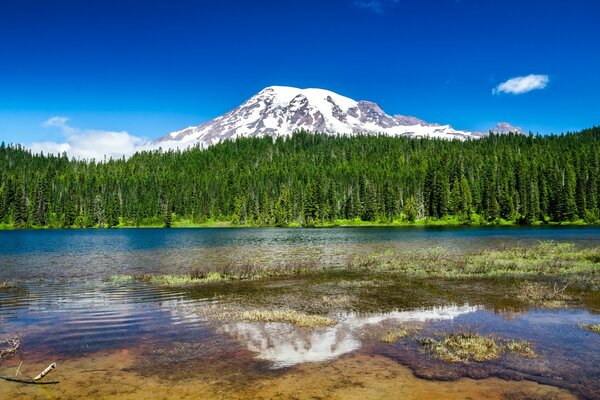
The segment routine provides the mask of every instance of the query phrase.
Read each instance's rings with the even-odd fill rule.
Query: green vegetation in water
[[[392,344],[396,342],[401,339],[405,338],[412,334],[416,333],[419,330],[404,327],[396,329],[390,331],[381,338],[382,343]]]
[[[0,290],[3,289],[12,289],[17,287],[16,283],[15,282],[5,281],[0,281]]]
[[[239,138],[202,149],[197,147],[182,151],[151,151],[138,153],[127,159],[112,159],[105,162],[70,159],[65,155],[35,155],[23,147],[0,145],[0,229],[38,228],[178,226],[332,226],[421,224],[425,225],[536,224],[545,223],[596,224],[600,216],[600,127],[558,136],[498,135],[467,141],[362,135],[352,137],[317,134],[301,131],[287,138]]]
[[[298,263],[290,262],[281,265],[273,266],[263,266],[255,264],[227,265],[220,266],[217,270],[210,271],[202,267],[194,268],[188,274],[182,275],[160,275],[148,274],[126,275],[115,275],[111,277],[111,281],[115,284],[124,284],[132,282],[137,282],[154,284],[158,285],[175,287],[186,286],[233,281],[262,279],[280,276],[289,276],[310,273],[319,270],[315,262]]]
[[[336,321],[328,317],[317,315],[307,314],[293,310],[250,310],[234,314],[229,314],[224,318],[238,319],[246,321],[265,322],[275,322],[292,324],[299,327],[311,328],[326,327],[336,325]]]
[[[368,270],[401,273],[414,276],[451,277],[522,276],[534,275],[555,276],[573,274],[588,274],[596,278],[600,277],[600,248],[577,248],[572,244],[566,243],[542,242],[538,245],[530,247],[518,247],[502,250],[488,250],[473,254],[457,254],[442,250],[418,251],[407,253],[396,253],[389,251],[379,254],[372,254],[365,258],[353,261],[353,267]]]
[[[582,324],[582,328],[600,334],[600,324],[584,324],[583,326]]]
[[[214,271],[203,278],[197,278],[187,275],[154,275],[150,274],[132,275],[115,275],[110,278],[113,284],[123,284],[133,282],[149,283],[164,286],[184,286],[217,282],[222,282],[230,280],[241,279],[234,276],[226,276]]]
[[[528,282],[521,283],[518,287],[516,298],[521,301],[534,305],[541,306],[548,308],[562,308],[569,302],[577,301],[577,298],[570,294],[566,293],[566,290],[572,281],[568,281],[564,284],[553,283],[552,285],[539,282]]]
[[[138,282],[171,287],[184,287],[207,284],[272,278],[306,274],[325,274],[331,271],[342,272],[346,271],[380,275],[445,278],[459,278],[514,277],[538,279],[542,277],[551,277],[555,282],[522,282],[517,288],[516,299],[535,305],[552,306],[559,307],[570,301],[578,300],[566,290],[572,286],[592,290],[600,290],[600,248],[578,248],[570,244],[558,244],[551,242],[543,242],[536,246],[530,247],[519,247],[502,250],[488,250],[473,254],[458,254],[440,250],[421,251],[397,253],[388,251],[352,261],[345,265],[335,268],[319,267],[316,262],[292,262],[276,265],[243,264],[237,265],[225,265],[209,270],[205,268],[194,268],[186,275],[161,275],[149,274],[113,276],[111,280],[116,284]],[[352,304],[352,298],[327,296],[322,299],[323,304],[334,306],[347,306]],[[338,282],[338,286],[372,286],[376,283],[368,279],[359,282],[342,280]]]
[[[510,339],[500,339],[493,336],[487,336],[474,333],[451,333],[439,339],[429,338],[420,339],[420,344],[435,357],[446,362],[469,362],[471,361],[482,362],[494,360],[500,358],[504,353],[509,352],[522,356],[532,358],[537,356],[530,345],[527,341],[518,341]]]

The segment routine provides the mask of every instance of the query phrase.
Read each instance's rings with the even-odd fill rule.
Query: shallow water
[[[187,273],[192,267],[248,263],[284,264],[291,261],[337,266],[355,257],[375,252],[438,248],[459,252],[533,244],[549,239],[585,246],[600,246],[600,228],[507,228],[222,229],[46,231],[0,232],[0,280],[16,281],[18,287],[0,290],[0,336],[22,334],[21,353],[0,365],[0,376],[13,376],[20,362],[24,374],[35,375],[53,360],[60,366],[52,375],[60,383],[46,388],[0,381],[0,398],[182,398],[382,398],[400,392],[407,398],[430,398],[427,394],[438,393],[441,398],[517,398],[534,393],[539,398],[600,397],[600,335],[580,329],[581,324],[600,323],[598,295],[592,295],[561,310],[535,309],[514,299],[515,280],[420,280],[335,272],[258,281],[206,285],[192,289],[172,289],[138,283],[114,284],[109,279],[112,275],[139,273]],[[419,347],[418,338],[443,332],[469,331],[531,341],[538,358],[526,359],[509,355],[490,363],[450,364],[436,360]],[[212,317],[223,309],[274,309],[292,309],[308,313],[325,314],[337,321],[336,326],[313,329],[299,328],[286,324],[218,320]],[[393,344],[381,343],[381,336],[399,326],[416,327],[418,332]]]

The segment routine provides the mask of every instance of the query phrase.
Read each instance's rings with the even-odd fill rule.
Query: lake
[[[47,377],[58,384],[42,386],[0,381],[0,398],[335,398],[380,398],[403,395],[407,398],[519,398],[525,396],[532,398],[600,398],[600,335],[580,328],[584,324],[600,324],[600,299],[596,291],[571,294],[575,300],[562,307],[533,306],[522,303],[512,294],[520,279],[457,279],[399,278],[394,275],[341,271],[336,268],[373,253],[430,251],[465,254],[523,246],[534,246],[543,241],[571,243],[580,248],[600,247],[600,227],[405,227],[401,228],[332,228],[328,229],[274,228],[68,230],[0,231],[0,280],[15,284],[0,290],[0,336],[21,335],[20,353],[0,364],[0,376],[32,377],[54,361],[59,366]],[[418,338],[459,329],[532,342],[537,358],[524,358],[509,354],[490,362],[446,363],[432,357],[423,350]],[[285,268],[294,263],[328,268],[330,272],[181,287],[167,287],[140,281],[119,281],[117,275],[186,274],[195,269],[233,268],[249,264]],[[222,317],[251,309],[292,310],[328,316],[336,325],[309,329],[282,322],[265,322]],[[408,325],[417,339],[402,338],[392,343],[382,343],[380,335]]]

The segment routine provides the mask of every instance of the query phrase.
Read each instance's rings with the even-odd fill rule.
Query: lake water
[[[245,262],[274,264],[287,262],[291,259],[317,262],[323,265],[342,265],[354,256],[385,250],[404,251],[437,248],[449,251],[476,251],[482,249],[495,249],[520,245],[533,245],[543,241],[569,242],[582,246],[597,246],[600,242],[600,227],[485,227],[444,228],[440,227],[298,229],[268,228],[146,229],[92,230],[0,231],[0,279],[21,281],[40,279],[56,280],[67,279],[103,279],[117,274],[146,273],[184,273],[194,266],[210,266],[220,264],[237,264]]]
[[[0,398],[226,398],[378,398],[401,393],[407,398],[427,398],[433,392],[444,398],[517,398],[534,393],[539,398],[600,398],[600,335],[579,328],[581,324],[600,324],[597,296],[587,303],[561,310],[532,308],[515,302],[510,293],[516,282],[508,280],[449,281],[370,279],[362,275],[333,272],[327,276],[299,276],[222,284],[210,284],[189,289],[168,288],[136,282],[116,283],[110,277],[128,274],[185,274],[194,268],[244,264],[287,265],[301,262],[332,267],[345,265],[355,258],[385,251],[404,252],[427,249],[466,253],[482,250],[534,245],[542,241],[568,242],[583,247],[600,246],[600,227],[577,227],[407,228],[257,229],[146,229],[27,231],[0,231],[0,281],[16,282],[15,288],[0,289],[0,337],[16,334],[23,336],[19,355],[0,364],[0,376],[14,376],[20,363],[22,376],[35,375],[53,360],[60,365],[52,375],[60,383],[43,387],[0,381]],[[496,362],[449,365],[427,357],[413,339],[386,346],[376,339],[377,334],[404,324],[417,324],[422,335],[466,327],[476,332],[532,341],[539,357],[531,360],[508,356]],[[310,330],[279,323],[221,321],[210,317],[216,311],[239,307],[295,309],[307,313],[327,314],[337,322],[336,326]]]

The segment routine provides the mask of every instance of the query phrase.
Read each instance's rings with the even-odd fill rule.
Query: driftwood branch
[[[21,336],[15,336],[10,338],[0,339],[0,361],[14,356],[18,351],[21,344]],[[48,382],[40,382],[47,374],[56,368],[56,363],[52,363],[38,375],[33,379],[19,379],[14,377],[0,376],[0,380],[26,384],[49,385],[60,383],[56,381]],[[16,371],[15,376],[19,376],[22,363],[21,361]]]
[[[56,368],[56,363],[52,362],[47,368],[43,370],[40,374],[33,378],[34,381],[37,381],[42,379],[50,372]]]

